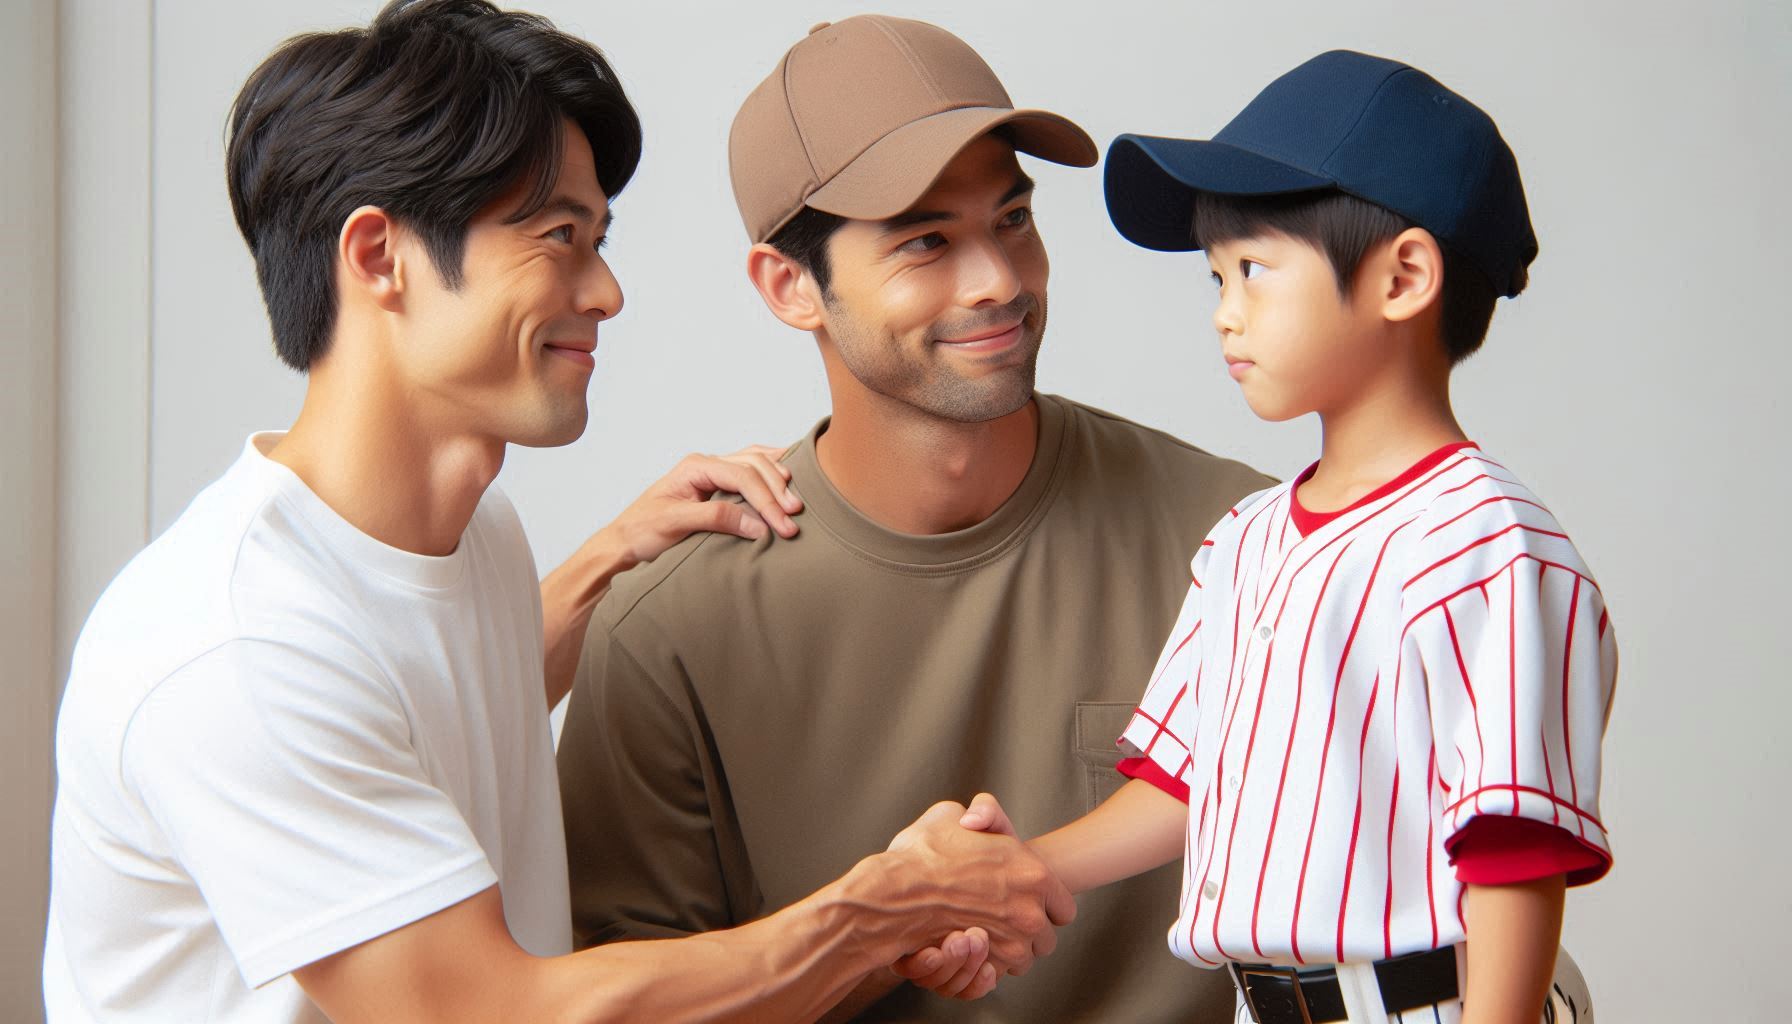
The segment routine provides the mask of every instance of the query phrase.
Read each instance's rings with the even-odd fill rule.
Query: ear
[[[748,252],[747,275],[772,313],[788,325],[799,330],[813,331],[824,326],[824,304],[813,277],[792,259],[767,243],[758,243]]]
[[[1434,236],[1423,228],[1414,227],[1405,230],[1381,248],[1372,282],[1385,319],[1395,322],[1408,321],[1441,303],[1444,269],[1443,253]]]
[[[378,206],[357,207],[346,219],[339,236],[337,257],[342,269],[342,279],[347,287],[354,289],[380,308],[390,311],[400,310],[404,288],[404,263],[399,250],[399,229],[392,217]]]

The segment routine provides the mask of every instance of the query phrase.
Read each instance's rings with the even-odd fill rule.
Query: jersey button
[[[1234,774],[1227,777],[1227,784],[1229,788],[1235,792],[1241,788],[1241,776]]]
[[[1273,638],[1274,632],[1273,628],[1268,624],[1262,624],[1257,628],[1256,633],[1257,638],[1261,641],[1267,642]]]
[[[1204,898],[1211,900],[1216,899],[1219,891],[1217,884],[1209,879],[1204,885],[1202,891]]]

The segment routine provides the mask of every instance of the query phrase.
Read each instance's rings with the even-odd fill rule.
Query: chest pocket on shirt
[[[1074,708],[1073,746],[1076,756],[1083,766],[1086,813],[1117,791],[1127,780],[1115,768],[1122,755],[1116,741],[1128,724],[1136,706],[1134,701],[1077,701]]]

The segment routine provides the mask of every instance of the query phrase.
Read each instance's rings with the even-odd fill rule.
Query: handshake
[[[881,904],[882,916],[903,938],[896,948],[914,950],[889,966],[894,974],[943,996],[973,1000],[990,992],[1004,974],[1023,975],[1037,958],[1049,954],[1056,946],[1055,928],[1069,924],[1077,913],[1072,893],[1035,852],[1017,839],[1010,820],[992,795],[980,793],[967,808],[954,802],[939,802],[895,837],[886,852],[867,859],[856,870],[877,893],[866,897]]]

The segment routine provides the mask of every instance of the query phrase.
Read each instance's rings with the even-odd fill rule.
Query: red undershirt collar
[[[1309,510],[1302,505],[1298,497],[1298,487],[1311,478],[1319,465],[1317,461],[1305,469],[1290,486],[1290,514],[1293,525],[1305,537],[1340,516],[1378,500],[1412,482],[1456,452],[1469,448],[1479,448],[1475,441],[1464,441],[1446,445],[1429,454],[1391,480],[1383,484],[1345,508],[1333,511],[1319,512]]]

